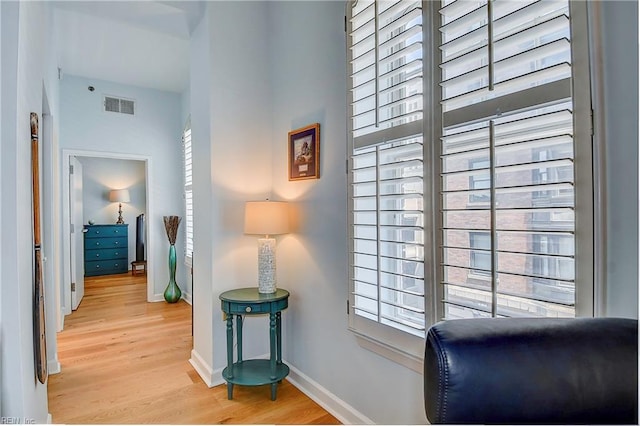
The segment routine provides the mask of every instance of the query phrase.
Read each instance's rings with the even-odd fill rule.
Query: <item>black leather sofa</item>
[[[424,364],[424,395],[427,418],[431,423],[478,424],[638,424],[638,320],[611,318],[584,318],[580,319],[488,319],[452,320],[439,323],[430,328],[427,334]]]

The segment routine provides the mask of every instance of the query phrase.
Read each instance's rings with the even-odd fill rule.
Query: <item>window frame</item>
[[[576,286],[575,317],[589,317],[600,311],[603,300],[599,296],[602,284],[594,274],[594,269],[602,268],[599,252],[594,252],[594,238],[602,225],[594,222],[595,207],[592,192],[595,188],[593,177],[598,170],[594,165],[592,148],[591,91],[584,88],[591,88],[589,56],[591,37],[587,28],[587,4],[569,0],[572,63],[571,84],[573,106],[575,207],[576,214],[575,235],[575,278]],[[424,212],[424,240],[425,320],[426,330],[444,317],[444,287],[439,284],[443,281],[442,218],[443,203],[440,195],[440,179],[442,166],[440,159],[440,140],[445,123],[440,98],[441,75],[439,65],[440,25],[439,2],[423,2],[422,8],[423,54],[423,142],[424,186],[423,198]],[[353,301],[352,266],[349,270],[349,295],[347,311],[349,316],[349,330],[355,334],[360,345],[415,370],[420,371],[423,354],[423,340],[387,326],[360,318],[353,313]],[[352,215],[352,168],[353,138],[351,114],[351,94],[347,90],[347,135],[348,214]],[[351,71],[349,43],[351,0],[346,3],[347,87],[351,87]],[[353,228],[350,216],[348,233],[349,253],[353,251]],[[516,100],[510,107],[515,111],[523,107]]]
[[[354,333],[360,345],[418,372],[422,371],[422,362],[424,347],[424,338],[416,336],[378,322],[373,321],[355,314],[354,309],[355,304],[353,267],[349,267],[349,291],[347,308],[349,320],[348,329]],[[370,134],[358,137],[359,143],[354,143],[352,115],[353,117],[351,90],[347,90],[347,123],[348,141],[347,145],[348,205],[349,222],[348,237],[348,245],[350,256],[354,251],[353,208],[353,157],[354,149],[364,146],[372,146],[378,143],[402,138],[412,134],[421,133],[423,138],[423,165],[429,155],[431,142],[425,134],[429,117],[423,105],[423,119],[403,125],[402,131],[398,132],[399,127],[382,130],[373,138]],[[432,271],[431,229],[433,221],[430,205],[432,184],[428,173],[423,167],[424,261],[424,271]],[[422,8],[423,41],[422,46],[423,73],[423,100],[427,98],[425,91],[431,87],[430,76],[424,74],[430,57],[431,43],[425,43],[423,38],[428,37],[423,23],[431,21],[427,18],[430,8],[423,1]],[[355,3],[348,0],[346,4],[346,20],[347,73],[349,81],[353,73],[349,43],[351,5]],[[432,301],[431,286],[427,284],[434,277],[425,275],[424,301]],[[425,327],[432,322],[430,315],[431,308],[426,307]]]

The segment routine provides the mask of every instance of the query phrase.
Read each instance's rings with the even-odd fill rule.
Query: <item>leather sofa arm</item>
[[[427,334],[424,364],[424,393],[427,417],[431,423],[502,424],[638,424],[638,320],[607,318],[583,318],[579,319],[478,319],[445,321],[432,326]]]

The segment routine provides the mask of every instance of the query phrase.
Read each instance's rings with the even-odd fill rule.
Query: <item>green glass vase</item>
[[[164,296],[165,300],[169,303],[175,303],[179,301],[181,297],[181,291],[175,280],[176,268],[176,253],[175,246],[171,243],[169,251],[169,262],[170,280],[167,287],[164,292]]]

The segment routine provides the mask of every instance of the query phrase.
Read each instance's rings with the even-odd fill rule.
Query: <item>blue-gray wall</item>
[[[40,119],[40,159],[44,158],[44,142],[42,132],[44,95],[45,91],[49,101],[48,105],[54,134],[57,122],[57,81],[55,77],[55,61],[47,47],[49,42],[53,49],[52,12],[49,6],[40,2],[0,2],[2,24],[0,36],[1,49],[0,70],[2,93],[0,108],[0,119],[2,126],[0,150],[1,177],[0,197],[3,201],[0,217],[1,239],[3,248],[0,260],[0,339],[1,417],[20,417],[26,422],[47,423],[47,387],[35,379],[34,364],[33,317],[33,258],[31,180],[31,153],[29,116],[31,112],[37,112]],[[49,297],[47,301],[47,342],[55,333],[55,315],[51,314],[53,298]],[[55,243],[48,237],[46,216],[43,221],[42,248],[46,253]],[[49,265],[45,263],[45,292],[50,295],[54,293],[53,277],[46,278]],[[46,200],[51,191],[50,182],[41,180],[41,200]],[[58,260],[56,252],[48,261],[54,264]],[[51,205],[41,204],[42,208],[50,212]],[[55,353],[55,344],[48,347]]]
[[[638,318],[638,181],[638,41],[638,1],[606,1],[589,3],[592,8],[597,8],[601,18],[601,31],[594,36],[602,42],[603,64],[603,97],[600,105],[595,105],[594,109],[601,108],[604,120],[605,189],[603,194],[606,205],[606,281],[605,294],[606,306],[604,311],[607,316]]]
[[[168,253],[168,244],[162,218],[165,214],[183,216],[183,177],[181,140],[183,125],[181,121],[181,94],[119,84],[111,82],[69,75],[65,75],[60,83],[60,146],[62,150],[84,151],[109,154],[138,156],[150,158],[149,190],[152,203],[152,215],[146,215],[147,236],[152,237],[150,246],[146,247],[147,259],[153,271],[153,293],[161,300],[169,275],[167,259]],[[135,99],[136,114],[132,116],[103,111],[103,95]],[[177,269],[177,281],[182,289],[190,293],[190,282],[187,278],[186,269],[181,262]],[[175,246],[178,253],[184,253],[184,233],[180,231]],[[93,86],[96,91],[89,91],[87,86]],[[128,218],[128,223],[135,223],[134,218]],[[134,228],[130,227],[130,232],[134,232]]]
[[[216,300],[223,288],[249,286],[255,264],[255,240],[242,235],[241,216],[243,201],[266,195],[295,201],[301,223],[295,232],[278,240],[279,284],[292,291],[290,308],[285,312],[285,358],[307,379],[375,423],[424,423],[421,375],[361,348],[347,329],[345,302],[347,295],[346,210],[346,80],[342,2],[210,2],[206,27],[192,43],[192,66],[203,47],[207,51],[206,66],[192,72],[191,111],[203,141],[197,142],[202,154],[197,160],[202,167],[196,184],[201,196],[196,202],[197,214],[207,234],[200,238],[201,255],[202,305],[195,305],[196,335],[205,363],[217,370],[223,363],[225,351],[224,330]],[[43,80],[56,116],[55,63],[45,62],[50,20],[45,2],[1,2],[2,70],[1,220],[3,248],[0,269],[2,348],[2,415],[34,418],[37,423],[46,423],[46,387],[34,384],[31,330],[31,247],[24,235],[30,234],[30,198],[17,184],[29,180],[29,152],[23,142],[29,139],[26,115],[41,110]],[[595,109],[606,109],[607,231],[607,314],[638,317],[638,267],[637,13],[637,3],[604,2],[605,96]],[[66,148],[123,152],[151,156],[158,175],[151,180],[159,216],[172,213],[181,202],[181,180],[172,171],[180,157],[179,143],[183,117],[179,94],[143,94],[136,89],[100,83],[106,93],[151,101],[166,120],[149,119],[144,129],[104,124],[99,113],[89,114],[79,109],[96,107],[85,88],[90,82],[65,77],[61,108],[72,120],[60,125],[60,146]],[[291,129],[317,121],[321,123],[321,180],[289,183],[286,177],[286,134]],[[246,338],[257,337],[249,349],[253,354],[267,351],[263,328],[248,327]],[[250,16],[251,30],[230,42],[234,19]],[[259,153],[249,158],[256,182],[240,168],[245,152]],[[235,74],[232,63],[223,60],[237,59],[244,68]],[[140,114],[147,114],[155,107],[140,102]]]

